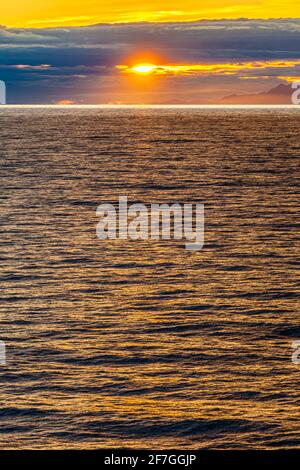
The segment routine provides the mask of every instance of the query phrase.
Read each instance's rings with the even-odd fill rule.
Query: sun
[[[138,73],[144,74],[148,74],[152,72],[156,69],[156,66],[152,64],[138,64],[140,65],[133,66],[131,69],[133,72]]]

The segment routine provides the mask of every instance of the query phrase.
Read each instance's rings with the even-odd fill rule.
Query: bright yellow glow
[[[124,73],[135,74],[145,74],[168,75],[174,74],[183,75],[198,75],[217,74],[230,75],[245,71],[246,72],[271,69],[276,68],[281,69],[292,68],[300,64],[300,59],[296,60],[284,60],[262,61],[255,61],[232,63],[218,63],[171,65],[138,64],[132,67],[127,65],[118,65],[115,67]]]
[[[81,25],[104,23],[115,23],[145,21],[163,22],[192,21],[204,19],[239,18],[243,17],[252,18],[300,18],[300,0],[218,0],[203,2],[196,0],[150,0],[143,2],[136,0],[112,0],[108,2],[97,2],[93,0],[45,0],[41,2],[37,0],[14,0],[10,2],[1,2],[1,24],[11,27],[47,27]]]
[[[132,72],[144,74],[147,74],[153,72],[157,67],[157,66],[149,64],[140,64],[142,65],[137,65],[131,68]]]

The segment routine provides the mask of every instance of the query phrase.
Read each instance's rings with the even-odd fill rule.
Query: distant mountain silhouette
[[[291,85],[279,84],[279,85],[267,91],[255,94],[250,94],[232,95],[226,96],[220,100],[218,104],[281,104],[292,104],[291,98],[293,91]]]

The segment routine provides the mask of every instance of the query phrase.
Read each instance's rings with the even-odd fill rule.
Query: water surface
[[[0,448],[96,448],[100,447],[213,449],[239,448],[252,449],[300,447],[299,403],[299,367],[291,362],[291,342],[300,338],[298,302],[299,204],[299,110],[137,109],[3,109],[0,114],[1,224],[0,228],[1,338],[7,343],[8,366],[0,368]],[[201,252],[188,252],[181,241],[101,241],[96,238],[96,207],[103,202],[117,202],[120,195],[127,195],[130,202],[203,202],[206,208],[206,246]]]

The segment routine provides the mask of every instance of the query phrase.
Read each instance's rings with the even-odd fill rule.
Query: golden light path
[[[153,74],[159,75],[178,74],[182,75],[223,74],[234,74],[243,71],[253,71],[279,68],[277,69],[292,68],[300,65],[300,59],[294,60],[284,60],[262,61],[253,61],[233,63],[216,63],[169,65],[159,65],[143,63],[132,66],[126,65],[118,65],[115,67],[124,73],[135,74],[142,74],[146,75]]]

